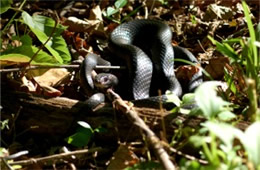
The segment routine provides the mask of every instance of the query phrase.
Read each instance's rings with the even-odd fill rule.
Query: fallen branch
[[[138,115],[138,113],[131,107],[124,102],[121,97],[112,90],[110,89],[109,88],[107,92],[109,96],[113,98],[113,102],[115,109],[121,112],[122,113],[126,114],[126,115],[132,123],[139,127],[140,129],[144,131],[149,144],[152,148],[156,154],[157,157],[160,161],[165,169],[173,170],[175,167],[171,161],[169,156],[167,152],[164,149],[159,139],[155,134],[145,123]]]
[[[53,162],[58,163],[62,161],[64,161],[64,159],[67,159],[71,157],[72,156],[76,156],[84,154],[90,154],[94,152],[99,152],[103,150],[102,148],[98,147],[97,148],[87,149],[80,150],[74,151],[69,152],[65,153],[56,154],[49,156],[38,158],[31,158],[27,160],[16,161],[14,162],[10,162],[9,165],[27,165],[39,163],[42,164],[46,164],[51,165]]]

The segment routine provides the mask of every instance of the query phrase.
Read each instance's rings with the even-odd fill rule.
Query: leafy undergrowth
[[[0,150],[1,168],[6,169],[146,169],[163,169],[167,167],[185,169],[260,169],[260,97],[260,67],[259,50],[260,46],[259,1],[202,1],[198,0],[192,1],[155,0],[147,1],[129,1],[125,0],[107,1],[55,1],[51,3],[47,1],[34,2],[25,0],[21,1],[1,0],[1,7],[1,91],[3,96],[1,107],[1,146]],[[80,86],[78,73],[79,69],[78,61],[82,60],[88,53],[96,53],[109,60],[113,55],[107,50],[107,42],[109,35],[117,25],[132,20],[141,18],[160,19],[171,27],[173,34],[172,44],[185,47],[193,53],[201,63],[199,69],[203,70],[205,82],[193,93],[184,95],[181,100],[169,94],[169,100],[173,101],[176,105],[164,119],[153,119],[149,126],[161,140],[151,140],[145,131],[138,131],[139,138],[130,138],[138,133],[131,127],[125,127],[123,119],[117,117],[111,109],[113,119],[109,121],[104,117],[97,116],[97,122],[106,122],[101,124],[87,122],[95,115],[87,114],[74,120],[66,120],[62,114],[76,110],[62,112],[64,105],[45,109],[50,103],[41,103],[41,100],[37,100],[42,115],[36,114],[37,110],[32,107],[34,103],[24,105],[25,98],[20,100],[17,94],[18,103],[8,99],[3,93],[15,95],[20,92],[28,93],[55,103],[52,99],[66,97],[66,101],[85,101],[85,96]],[[177,78],[184,81],[190,78],[198,70],[197,66],[184,66],[176,68]],[[166,159],[156,153],[153,146],[160,146]],[[192,109],[184,107],[195,100],[198,107]],[[119,77],[125,71],[113,70]],[[60,116],[49,115],[56,112],[52,108],[57,109]],[[148,124],[149,112],[143,119]],[[154,112],[164,112],[165,110],[154,110]],[[154,128],[159,121],[159,129]],[[174,119],[167,121],[172,115]],[[69,122],[59,123],[64,120]],[[37,126],[39,130],[33,130]],[[51,118],[46,121],[45,117]]]

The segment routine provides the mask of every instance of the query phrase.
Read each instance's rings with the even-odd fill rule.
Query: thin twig
[[[9,165],[28,165],[38,163],[42,163],[51,162],[60,161],[62,157],[64,159],[69,157],[73,155],[79,155],[89,153],[98,152],[104,149],[98,147],[97,148],[87,149],[80,150],[68,152],[69,153],[62,153],[49,156],[38,158],[33,158],[26,160],[17,161],[9,163]]]
[[[143,130],[149,144],[149,145],[154,151],[155,152],[158,159],[161,163],[164,168],[165,169],[174,170],[175,168],[174,164],[171,161],[169,156],[165,150],[164,149],[159,139],[155,134],[145,123],[138,115],[138,113],[131,107],[125,103],[120,96],[111,89],[108,89],[107,92],[108,97],[113,100],[114,108],[122,113],[126,114],[126,115],[131,122],[137,126],[142,130]]]
[[[168,143],[162,142],[162,145],[170,151],[176,154],[186,158],[186,159],[191,160],[195,160],[204,165],[207,165],[208,163],[208,161],[201,159],[199,159],[195,157],[184,153],[170,146]]]
[[[197,40],[201,48],[204,52],[204,53],[208,53],[207,52],[203,46],[202,45],[200,41],[201,40]]]
[[[29,66],[30,64],[33,60],[38,54],[45,46],[50,40],[54,34],[56,30],[58,23],[58,22],[56,19],[55,22],[54,28],[53,28],[51,33],[48,38],[43,45],[42,43],[41,45],[38,49],[36,53],[34,53],[34,54],[31,58],[28,64]]]
[[[27,70],[44,69],[59,68],[76,69],[77,69],[81,66],[79,65],[64,65],[48,66],[42,66],[38,65],[40,66],[34,65],[33,67],[32,65],[27,67],[23,68],[25,67],[16,68],[4,69],[0,69],[0,73],[15,72],[17,72]],[[126,67],[122,66],[105,66],[99,65],[94,68],[96,69],[121,69],[119,70],[123,69],[126,69]]]

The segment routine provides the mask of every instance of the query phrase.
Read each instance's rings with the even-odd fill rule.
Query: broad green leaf
[[[255,166],[255,168],[259,167],[260,163],[260,135],[259,131],[260,127],[260,123],[259,120],[248,127],[245,132],[245,136],[240,138],[241,142],[242,142],[247,152],[249,160],[251,160]]]
[[[22,45],[32,45],[32,38],[28,35],[27,34],[23,35],[20,39],[20,40],[22,43]]]
[[[203,124],[203,125],[209,129],[209,131],[213,132],[217,137],[221,139],[221,140],[229,150],[231,150],[233,146],[233,140],[238,136],[243,136],[243,132],[240,130],[228,124],[224,123],[220,123],[212,122],[209,121]]]
[[[195,96],[195,94],[193,93],[189,93],[185,94],[182,98],[182,102],[184,103],[188,103],[194,100]]]
[[[10,62],[11,63],[25,63],[29,62],[30,58],[28,56],[16,53],[10,53],[12,54],[8,54],[2,55],[0,56],[1,66],[6,63]]]
[[[89,142],[91,138],[92,137],[94,132],[88,123],[87,123],[83,121],[78,121],[77,123],[82,127],[78,128],[76,133],[72,135],[65,139],[67,143],[77,147],[82,147],[86,146]]]
[[[117,0],[115,3],[115,7],[118,9],[123,7],[127,4],[128,0]]]
[[[181,101],[178,96],[169,91],[166,91],[167,98],[167,102],[171,102],[175,104],[176,106],[180,106],[181,102]]]
[[[2,14],[8,10],[11,6],[11,4],[14,2],[11,0],[1,0],[0,3],[0,14]]]
[[[38,48],[34,46],[30,45],[21,45],[23,46],[16,47],[12,49],[9,49],[3,52],[0,57],[0,60],[10,61],[19,63],[20,62],[29,62],[31,58],[38,50]],[[54,58],[47,53],[43,51],[40,51],[34,59],[31,64],[39,64],[46,65],[59,64]]]
[[[217,95],[216,89],[217,85],[220,85],[220,83],[216,81],[208,81],[210,82],[205,82],[198,87],[195,92],[195,98],[196,102],[201,110],[202,110],[203,114],[205,117],[210,119],[215,117],[215,116],[223,111],[225,111],[229,110],[225,107],[229,105],[229,103],[225,101]]]
[[[229,121],[237,117],[236,116],[234,113],[233,113],[229,111],[223,111],[218,114],[218,118],[223,121]]]
[[[112,8],[114,7],[108,7],[106,12],[106,16],[109,17],[114,14],[118,12],[120,10],[116,9]]]
[[[84,132],[85,133],[81,132],[78,132],[65,139],[65,140],[67,143],[77,147],[82,147],[86,146],[89,142],[92,136],[92,132],[90,130],[88,133]]]
[[[32,17],[27,13],[23,11],[22,16],[23,20],[25,24],[29,26],[32,31],[42,43],[45,43],[48,39],[54,29],[55,21],[50,18],[44,16],[36,15]],[[55,58],[59,63],[67,63],[71,58],[70,54],[68,50],[67,45],[64,39],[62,38],[61,34],[65,29],[65,27],[64,27],[59,24],[58,24],[52,37],[45,46],[48,50]]]

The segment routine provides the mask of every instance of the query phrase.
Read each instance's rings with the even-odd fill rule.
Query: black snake
[[[194,63],[198,63],[197,59],[187,50],[181,47],[175,46],[177,47],[171,45],[172,37],[172,33],[170,27],[162,22],[155,20],[134,20],[120,25],[111,33],[109,41],[109,49],[116,55],[125,61],[128,69],[130,83],[128,88],[130,89],[128,94],[130,98],[134,100],[147,99],[153,99],[149,96],[157,96],[159,88],[163,93],[168,90],[180,97],[183,93],[182,88],[174,73],[174,58],[182,58],[190,61]],[[93,82],[90,77],[90,70],[93,70],[93,62],[97,65],[100,64],[100,65],[104,64],[109,65],[109,63],[104,63],[101,58],[97,57],[90,57],[89,59],[85,59],[84,65],[82,73],[85,73],[83,77],[87,82],[87,84],[92,86]],[[188,87],[188,91],[192,92],[202,81],[202,72],[200,71],[194,75],[190,81]],[[95,58],[96,58],[96,61],[91,61]],[[168,97],[164,96],[162,97],[166,98]]]

